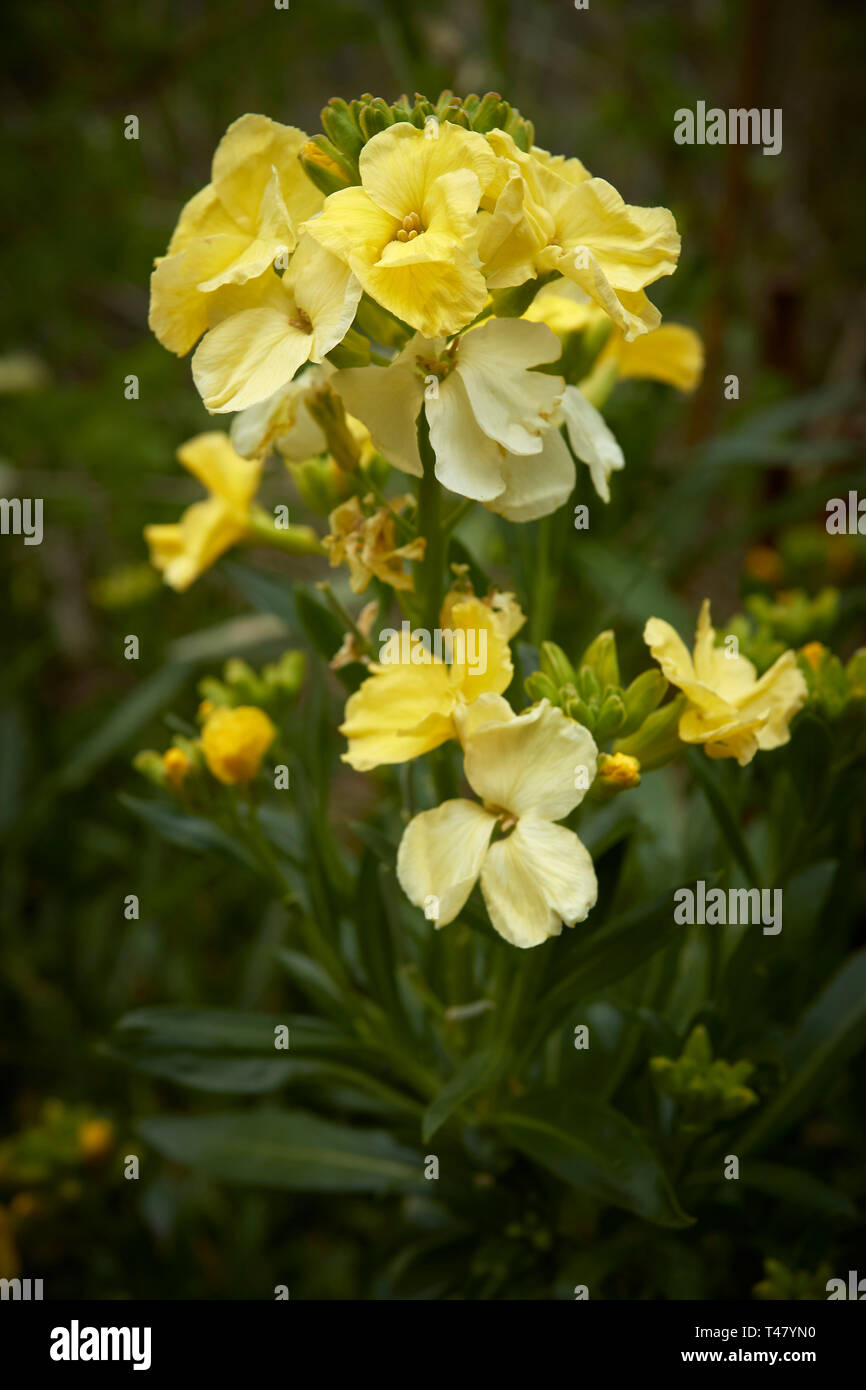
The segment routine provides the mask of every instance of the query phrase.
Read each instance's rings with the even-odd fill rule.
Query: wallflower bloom
[[[205,722],[201,738],[202,751],[209,770],[224,785],[248,784],[257,775],[264,755],[276,736],[276,729],[265,712],[254,706],[240,706],[232,708],[217,707]]]
[[[362,288],[346,265],[308,237],[303,237],[283,276],[265,274],[252,289],[227,295],[221,307],[226,316],[204,336],[192,359],[193,378],[207,409],[216,413],[241,410],[265,400],[291,381],[304,362],[320,363],[327,352],[341,342],[353,320]]]
[[[792,650],[785,651],[760,679],[751,661],[714,645],[715,631],[711,624],[709,600],[705,600],[700,611],[693,658],[674,629],[666,622],[652,617],[645,626],[644,639],[666,678],[684,692],[689,702],[679,721],[678,735],[686,743],[704,743],[707,754],[713,758],[736,757],[741,767],[749,763],[758,750],[770,750],[788,743],[790,736],[789,723],[807,699],[807,686]]]
[[[180,355],[188,352],[209,326],[208,315],[224,287],[243,285],[269,271],[276,257],[295,249],[298,225],[322,206],[323,196],[307,178],[296,157],[308,138],[300,129],[279,124],[261,115],[247,114],[231,124],[214,153],[211,182],[185,205],[165,256],[157,260],[151,280],[150,327],[164,347]]]
[[[501,697],[485,695],[461,717],[465,776],[483,804],[457,798],[416,816],[406,828],[398,851],[397,872],[402,888],[412,903],[429,911],[438,927],[458,916],[480,875],[481,890],[493,927],[510,943],[524,949],[536,945],[585,919],[597,899],[597,880],[590,855],[574,832],[554,823],[568,816],[585,795],[576,785],[575,766],[585,766],[589,785],[595,776],[597,748],[590,734],[545,700],[517,717]],[[495,830],[501,837],[491,842]]]
[[[403,762],[430,751],[458,734],[454,714],[487,692],[502,693],[512,681],[513,669],[508,643],[526,620],[512,595],[497,594],[489,604],[471,595],[453,593],[446,597],[440,616],[441,631],[462,633],[463,652],[454,644],[454,656],[466,658],[449,664],[417,641],[411,643],[408,661],[395,660],[370,665],[371,674],[348,700],[341,732],[350,742],[343,759],[358,771],[367,771],[379,765]],[[484,650],[484,663],[468,658]]]
[[[478,315],[488,294],[475,249],[479,228],[477,215],[483,189],[495,173],[496,161],[484,137],[447,121],[435,129],[435,138],[403,121],[380,132],[365,144],[359,155],[361,185],[335,191],[327,199],[321,214],[305,224],[311,236],[349,266],[369,296],[419,332],[431,337],[457,332]]]
[[[374,366],[338,371],[332,383],[351,413],[360,417],[369,429],[374,444],[392,464],[417,477],[423,472],[417,441],[416,418],[424,408],[439,481],[453,492],[481,501],[511,521],[528,521],[552,512],[567,499],[575,483],[575,466],[557,426],[564,421],[574,453],[589,464],[601,492],[612,469],[623,467],[622,452],[598,411],[561,377],[531,370],[537,363],[556,361],[562,349],[558,339],[545,325],[512,318],[489,319],[448,344],[445,339],[427,340],[417,334],[386,369]]]
[[[664,208],[643,208],[626,204],[616,189],[602,179],[590,177],[579,161],[560,161],[543,151],[522,152],[509,134],[495,129],[486,137],[496,154],[518,166],[525,184],[524,203],[527,217],[546,239],[532,257],[536,273],[556,272],[577,284],[611,317],[629,340],[659,325],[661,315],[644,294],[644,287],[674,271],[680,251],[680,240],[672,214]]]
[[[374,576],[398,590],[414,590],[413,577],[404,571],[403,562],[421,560],[426,546],[426,539],[420,536],[400,547],[395,546],[395,528],[394,510],[413,500],[409,497],[391,499],[391,506],[378,508],[368,515],[364,512],[359,497],[353,496],[332,511],[329,518],[332,534],[323,538],[323,544],[329,549],[330,566],[335,567],[344,562],[349,566],[351,588],[354,593],[362,593]],[[372,497],[364,500],[371,503]]]
[[[210,495],[207,500],[193,504],[183,514],[179,523],[145,526],[144,535],[150,549],[151,562],[162,572],[166,583],[179,592],[185,590],[227,550],[245,537],[249,526],[251,505],[259,485],[262,469],[262,461],[242,459],[232,447],[226,433],[210,432],[193,437],[178,449],[177,458],[181,464],[204,484]]]

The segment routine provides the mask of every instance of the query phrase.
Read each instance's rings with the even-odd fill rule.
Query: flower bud
[[[637,730],[628,736],[617,740],[612,751],[630,754],[638,759],[643,770],[649,771],[664,765],[680,754],[683,746],[678,734],[678,725],[687,703],[686,697],[681,695],[672,701],[651,713]]]
[[[546,641],[541,643],[540,652],[540,669],[543,674],[548,677],[555,687],[573,685],[575,681],[575,671],[560,647],[552,642]]]
[[[615,636],[612,630],[605,630],[597,636],[587,648],[579,662],[580,667],[589,667],[595,672],[602,690],[608,687],[619,687],[620,677]]]
[[[217,709],[206,722],[202,734],[201,744],[206,763],[212,774],[225,785],[236,785],[250,782],[257,775],[264,755],[276,736],[276,728],[263,710],[251,706],[240,706],[233,709]]]

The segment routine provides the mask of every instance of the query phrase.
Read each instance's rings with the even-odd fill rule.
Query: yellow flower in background
[[[616,377],[654,380],[672,385],[685,393],[695,390],[703,374],[704,354],[701,338],[692,328],[676,323],[667,323],[628,342],[621,330],[614,325],[593,367],[593,376],[612,365]],[[587,330],[607,321],[607,316],[582,290],[568,281],[561,280],[542,288],[523,316],[530,321],[543,322],[559,335]]]
[[[212,774],[224,785],[244,784],[253,780],[258,773],[263,757],[276,736],[276,730],[272,722],[264,711],[254,706],[239,706],[234,708],[217,707],[208,718],[202,731],[201,744],[205,760]]]
[[[704,743],[707,754],[713,758],[736,757],[741,767],[749,763],[758,750],[770,750],[788,743],[790,736],[789,723],[807,699],[807,687],[793,651],[785,651],[759,679],[752,663],[736,652],[715,645],[715,631],[711,624],[709,600],[705,600],[700,611],[693,658],[671,624],[652,617],[645,626],[644,639],[667,680],[681,689],[689,700],[678,725],[679,737],[686,743]]]
[[[178,591],[184,591],[226,551],[247,535],[250,518],[250,508],[258,488],[263,465],[261,461],[242,458],[233,449],[227,435],[220,432],[209,432],[194,437],[178,449],[177,458],[184,467],[204,484],[210,495],[206,500],[194,504],[185,511],[178,523],[149,525],[143,531],[150,550],[151,562],[162,572],[165,582]]]
[[[105,1158],[110,1151],[114,1141],[114,1127],[110,1121],[103,1119],[91,1119],[81,1124],[77,1135],[79,1147],[82,1154],[87,1160],[99,1160]]]
[[[162,764],[164,773],[169,784],[174,791],[179,791],[182,787],[184,781],[191,769],[192,764],[188,756],[181,748],[171,747],[163,753]]]
[[[209,326],[209,318],[226,286],[242,286],[270,271],[276,258],[295,249],[300,224],[322,207],[323,196],[307,178],[297,158],[308,137],[296,127],[282,125],[262,115],[248,114],[231,124],[213,157],[211,182],[185,205],[165,256],[157,260],[151,280],[150,327],[164,347],[180,355],[189,351]]]
[[[221,321],[207,332],[195,352],[192,363],[193,378],[204,403],[211,412],[239,411],[271,398],[275,392],[288,385],[304,362],[320,363],[327,352],[341,342],[354,318],[362,287],[345,264],[307,236],[303,236],[282,277],[272,274],[263,275],[255,284],[226,294],[220,307]]]
[[[403,562],[422,560],[427,541],[421,536],[399,547],[395,545],[396,534],[395,511],[413,500],[410,496],[390,499],[390,507],[380,507],[369,514],[365,513],[358,497],[353,496],[332,511],[329,518],[332,533],[322,539],[328,550],[331,568],[346,562],[350,573],[350,585],[354,593],[363,593],[374,576],[397,590],[414,590],[413,576],[403,570]],[[368,505],[374,500],[371,496],[364,499]]]
[[[532,947],[585,919],[597,899],[597,882],[591,856],[573,831],[554,823],[567,817],[585,795],[574,783],[593,783],[598,752],[591,734],[545,700],[517,717],[498,695],[484,695],[458,719],[462,734],[465,777],[483,804],[457,798],[416,816],[405,829],[398,852],[397,875],[406,896],[440,927],[455,920],[480,877],[481,890],[492,924],[509,943],[522,948]],[[575,777],[575,767],[586,768],[586,779]]]
[[[381,132],[365,143],[359,157],[361,184],[329,194],[322,213],[305,224],[311,236],[349,266],[368,294],[387,310],[429,337],[453,333],[466,326],[482,310],[488,291],[474,251],[480,227],[477,216],[483,190],[495,173],[496,161],[484,137],[447,121],[428,133],[402,121]]]
[[[579,285],[609,316],[629,340],[659,325],[660,314],[643,293],[646,286],[674,271],[681,247],[673,215],[665,208],[643,208],[626,204],[618,192],[603,179],[580,176],[586,172],[577,161],[559,161],[542,151],[526,153],[504,131],[491,131],[487,138],[496,155],[517,165],[526,184],[524,199],[536,224],[545,231],[546,240],[533,257],[537,273],[555,272]]]
[[[358,771],[367,771],[379,765],[403,762],[430,751],[457,735],[455,713],[487,692],[503,693],[512,680],[513,668],[508,643],[525,619],[512,595],[498,595],[489,603],[467,594],[453,593],[446,597],[440,615],[440,634],[453,633],[452,654],[455,658],[450,664],[419,637],[409,633],[405,644],[400,633],[383,645],[382,662],[370,666],[371,674],[348,700],[340,732],[350,741],[343,759]]]

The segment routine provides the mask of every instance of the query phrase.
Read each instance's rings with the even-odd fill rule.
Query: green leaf
[[[143,1138],[168,1159],[200,1169],[212,1177],[234,1183],[303,1192],[364,1192],[368,1193],[424,1191],[423,1156],[396,1143],[386,1132],[360,1129],[321,1119],[307,1112],[263,1109],[237,1114],[228,1113],[186,1117],[157,1116],[141,1122],[138,1128]]]
[[[183,848],[201,852],[212,852],[223,856],[227,854],[252,869],[257,869],[256,861],[241,843],[210,821],[184,813],[161,801],[142,799],[123,793],[118,798],[123,806],[151,827],[167,842]]]
[[[115,1026],[123,1047],[135,1047],[139,1052],[183,1049],[268,1057],[274,1058],[275,1028],[288,1027],[291,1054],[320,1055],[358,1052],[359,1043],[353,1037],[337,1030],[329,1022],[313,1017],[291,1014],[277,1015],[226,1009],[205,1009],[171,1005],[159,1005],[135,1010],[123,1016]]]
[[[658,1225],[674,1228],[689,1226],[693,1221],[681,1208],[661,1164],[641,1132],[619,1112],[598,1101],[556,1092],[543,1092],[513,1106],[508,1112],[497,1116],[497,1122],[513,1145],[557,1176],[602,1203],[625,1208]]]
[[[542,1001],[531,1037],[533,1045],[538,1045],[566,1013],[579,1001],[594,997],[628,975],[646,960],[683,936],[686,928],[673,921],[673,888],[657,896],[648,903],[618,917],[572,950],[568,957],[568,973],[548,990]]]
[[[77,786],[86,781],[94,771],[126,744],[152,719],[162,712],[173,700],[185,683],[192,669],[188,664],[173,664],[165,667],[139,683],[133,691],[119,702],[113,711],[91,736],[84,741],[59,770],[58,783],[61,789]]]
[[[841,1069],[866,1043],[866,948],[851,957],[825,988],[805,1014],[791,1044],[787,1058],[790,1074],[782,1088],[749,1128],[739,1143],[740,1154],[763,1147],[789,1130],[827,1090],[838,1077]]]
[[[287,1059],[282,1055],[269,1058],[218,1056],[194,1052],[162,1051],[140,1055],[131,1049],[107,1047],[100,1049],[102,1055],[131,1067],[140,1072],[198,1090],[228,1094],[259,1094],[273,1091],[292,1079],[309,1073],[318,1064],[309,1060]]]
[[[804,1208],[818,1211],[829,1217],[852,1220],[857,1218],[857,1208],[849,1198],[819,1179],[810,1174],[786,1165],[748,1160],[741,1167],[739,1180],[743,1187],[751,1188],[776,1198],[794,1208]],[[690,1184],[714,1184],[730,1186],[718,1171],[703,1171],[690,1176]]]
[[[425,1111],[422,1124],[422,1138],[426,1144],[437,1131],[464,1102],[483,1089],[494,1084],[505,1063],[506,1057],[501,1048],[482,1050],[472,1055],[457,1071]]]

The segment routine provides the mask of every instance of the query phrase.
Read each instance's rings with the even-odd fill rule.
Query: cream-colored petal
[[[529,948],[561,933],[563,921],[570,927],[584,920],[597,900],[597,881],[591,857],[574,832],[545,820],[520,819],[512,834],[490,845],[480,873],[482,892],[493,926],[509,943],[522,948]]]
[[[266,456],[274,446],[289,460],[301,462],[327,449],[325,435],[310,415],[307,406],[309,396],[322,387],[335,370],[328,361],[308,368],[269,397],[235,416],[230,431],[232,443],[238,453],[248,458]]]
[[[489,724],[509,722],[515,719],[516,715],[502,695],[489,690],[468,703],[462,701],[455,707],[453,718],[459,739],[464,746],[477,730]]]
[[[304,311],[312,322],[314,343],[311,355],[313,361],[319,361],[334,347],[341,342],[352,323],[362,292],[361,285],[345,263],[325,249],[308,235],[303,235],[286,273],[297,306]]]
[[[206,334],[192,358],[193,379],[207,409],[215,413],[241,410],[267,398],[293,378],[300,366],[308,360],[313,347],[313,333],[291,323],[293,305],[286,294],[285,304],[279,307],[266,306],[242,312],[224,320]]]
[[[420,813],[412,819],[403,834],[397,855],[397,876],[404,893],[415,906],[428,910],[432,921],[438,927],[453,921],[465,904],[478,878],[495,823],[494,818],[475,803],[460,799],[443,802],[437,809]]]
[[[576,386],[568,386],[565,391],[561,406],[570,445],[576,456],[589,467],[594,487],[598,495],[606,502],[610,501],[609,478],[611,473],[624,467],[625,462],[621,447],[600,413]]]
[[[436,457],[435,474],[444,487],[460,495],[483,501],[490,501],[501,494],[504,488],[501,464],[504,451],[479,427],[460,374],[453,371],[439,386],[437,395],[425,401],[425,409],[431,443]]]
[[[413,476],[422,477],[423,469],[417,444],[417,419],[424,399],[424,382],[415,369],[415,351],[423,350],[424,340],[414,338],[388,368],[373,366],[338,370],[330,381],[351,415],[362,421],[369,431],[374,444],[390,464]]]
[[[545,699],[510,722],[477,729],[466,744],[464,770],[471,787],[487,804],[517,816],[532,816],[553,821],[563,819],[580,803],[596,772],[597,750],[594,740],[585,728],[575,723]],[[576,777],[576,767],[585,768],[586,776]]]
[[[561,353],[561,342],[546,326],[516,318],[490,319],[463,335],[458,347],[457,370],[466,390],[475,417],[482,430],[510,453],[531,454],[541,452],[542,438],[561,398],[565,385],[562,378],[530,370],[534,365],[556,361]]]
[[[741,714],[747,719],[760,710],[763,714],[763,720],[757,732],[758,747],[766,751],[786,744],[790,738],[790,722],[808,698],[808,688],[804,677],[797,664],[795,653],[789,650],[782,654],[763,676],[758,680],[750,697],[741,704]]]
[[[487,504],[491,510],[513,522],[527,522],[549,514],[559,508],[570,496],[575,484],[575,465],[558,428],[553,425],[544,436],[542,451],[534,455],[505,454],[502,460],[502,475],[505,481],[505,490],[492,502]]]

